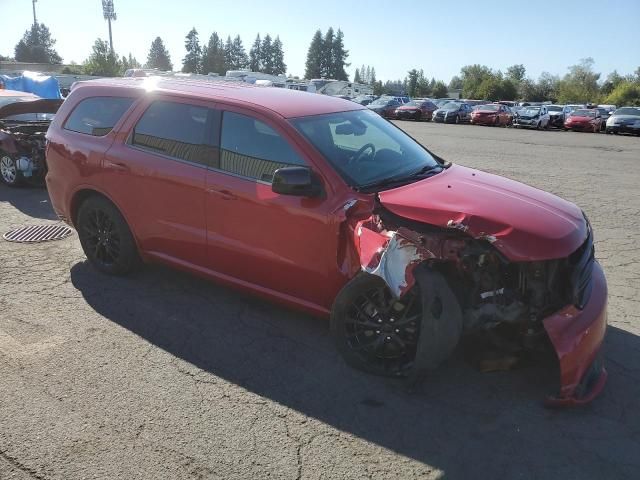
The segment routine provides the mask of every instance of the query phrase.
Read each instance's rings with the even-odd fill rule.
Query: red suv
[[[56,213],[75,227],[90,264],[107,274],[127,274],[142,261],[162,262],[331,319],[331,330],[339,350],[351,365],[373,373],[395,376],[414,375],[435,367],[449,356],[463,334],[491,329],[496,335],[507,335],[523,352],[549,341],[558,355],[562,387],[552,401],[559,405],[587,402],[602,390],[607,375],[598,357],[606,326],[606,281],[593,252],[593,236],[589,223],[580,208],[553,195],[501,177],[445,162],[375,113],[355,103],[321,95],[232,83],[145,78],[89,81],[77,84],[58,112],[47,134],[48,187]]]

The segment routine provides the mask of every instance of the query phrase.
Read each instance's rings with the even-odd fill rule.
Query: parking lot
[[[295,479],[437,478],[600,479],[637,478],[640,473],[640,251],[640,137],[405,122],[397,124],[445,159],[510,177],[564,197],[585,209],[596,234],[596,255],[606,271],[609,287],[609,328],[604,352],[610,379],[603,395],[588,407],[570,410],[546,410],[541,401],[558,385],[552,369],[533,365],[506,372],[481,374],[465,361],[462,350],[411,393],[402,381],[372,377],[346,367],[331,343],[327,323],[156,265],[125,279],[103,276],[88,267],[76,236],[57,242],[29,245],[0,241],[0,479],[160,478],[272,478]],[[10,189],[0,184],[0,234],[20,225],[56,222],[45,189]]]

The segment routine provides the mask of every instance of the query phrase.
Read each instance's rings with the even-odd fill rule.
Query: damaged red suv
[[[508,332],[522,350],[551,344],[559,361],[561,387],[550,403],[563,405],[589,402],[602,390],[607,377],[599,356],[606,328],[607,288],[603,271],[594,258],[593,235],[585,214],[576,206],[553,195],[502,177],[443,161],[375,113],[355,103],[325,96],[233,83],[147,78],[79,82],[59,111],[47,134],[48,187],[56,213],[75,227],[89,262],[105,274],[127,274],[142,261],[163,263],[329,318],[337,347],[349,364],[377,375],[404,376],[434,368],[450,355],[463,335],[479,331]]]

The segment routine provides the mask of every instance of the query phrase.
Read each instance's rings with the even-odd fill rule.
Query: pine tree
[[[118,57],[113,53],[112,53],[108,43],[100,39],[97,39],[92,48],[92,52],[88,59],[84,62],[83,67],[85,74],[99,76],[112,77],[120,75],[122,66]]]
[[[268,34],[264,37],[261,48],[261,52],[263,68],[263,72],[269,74],[273,74],[274,69],[274,65],[273,44],[271,36]]]
[[[251,49],[249,53],[249,67],[251,71],[258,72],[262,71],[263,66],[261,60],[261,39],[260,34],[257,34],[256,38]]]
[[[202,50],[199,43],[198,34],[196,29],[192,28],[185,38],[185,48],[187,53],[183,60],[182,72],[189,73],[200,73],[202,66]]]
[[[308,50],[305,68],[305,78],[308,79],[320,78],[322,76],[321,63],[323,38],[322,40],[322,33],[319,28],[314,35]]]
[[[229,34],[224,46],[224,50],[225,68],[224,67],[225,72],[229,70],[234,70],[233,45],[232,39]]]
[[[173,68],[168,51],[166,49],[161,38],[156,36],[156,39],[152,42],[150,50],[148,55],[146,67],[149,68],[156,68],[165,71],[171,71]]]
[[[205,74],[212,73],[217,73],[220,75],[224,75],[226,71],[225,62],[225,56],[224,47],[221,40],[216,32],[213,32],[210,37],[207,45],[203,50],[202,72]]]
[[[360,77],[360,72],[358,68],[356,68],[354,75],[354,83],[361,83],[362,81]]]
[[[337,80],[348,81],[348,75],[345,70],[350,64],[345,62],[350,52],[344,48],[344,35],[340,28],[338,29],[331,49],[332,59],[332,78]]]
[[[369,83],[368,74],[369,76],[370,70],[368,72],[364,64],[363,64],[360,69],[360,76],[362,83]]]
[[[320,68],[322,76],[330,79],[334,78],[334,60],[333,49],[335,36],[333,28],[329,27],[324,37],[321,48],[321,61]]]
[[[373,67],[372,66],[369,75],[369,79],[368,83],[371,85],[373,85],[375,84],[377,80],[376,77],[375,68]]]
[[[286,65],[284,62],[284,56],[283,45],[278,35],[272,45],[273,73],[275,75],[286,74]]]
[[[62,59],[52,46],[57,42],[51,36],[49,29],[44,23],[35,24],[23,34],[22,38],[15,47],[14,52],[16,61],[21,62],[49,63],[50,64],[62,64]]]
[[[233,63],[234,69],[246,69],[249,65],[249,59],[244,48],[241,38],[238,34],[234,39],[232,45],[232,53]]]

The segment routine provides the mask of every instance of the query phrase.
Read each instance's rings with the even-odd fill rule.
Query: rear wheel
[[[12,187],[21,185],[24,180],[22,173],[18,170],[16,159],[3,151],[0,151],[0,177],[5,184]]]
[[[417,122],[418,121],[422,120],[422,112],[420,111],[418,111],[414,114],[414,118]]]
[[[459,124],[460,123],[460,119],[459,115],[456,115],[454,121],[455,124]]]
[[[132,234],[123,216],[113,204],[103,197],[93,196],[83,202],[79,210],[76,224],[81,245],[90,263],[101,272],[112,275],[125,275],[135,269],[139,263],[137,248]]]

